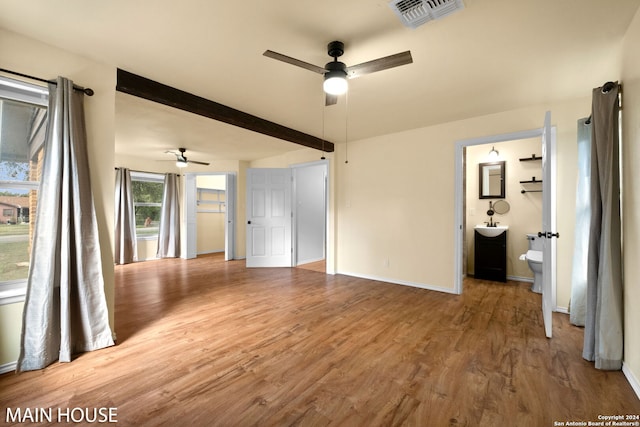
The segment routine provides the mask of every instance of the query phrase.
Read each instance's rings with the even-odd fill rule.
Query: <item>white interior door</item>
[[[555,148],[555,135],[553,135],[551,127],[551,115],[548,111],[545,116],[542,138],[542,164],[543,186],[543,216],[542,221],[543,231],[539,232],[539,236],[543,238],[544,245],[543,250],[543,264],[542,305],[543,317],[545,329],[545,333],[548,338],[552,338],[552,314],[555,303],[555,260],[556,238],[560,236],[556,231],[556,225],[555,208],[554,203],[555,199],[552,195],[555,170],[553,162],[555,157],[552,153]]]
[[[292,189],[292,172],[291,168],[275,169],[247,169],[247,195],[246,208],[247,226],[246,263],[247,267],[292,267],[292,205],[291,201]]]

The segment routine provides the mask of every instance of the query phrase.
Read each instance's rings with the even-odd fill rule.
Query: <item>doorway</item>
[[[500,281],[507,280],[533,283],[534,276],[526,260],[520,260],[521,255],[526,254],[529,248],[528,235],[535,234],[542,229],[542,210],[543,204],[542,179],[541,142],[540,137],[465,147],[465,218],[466,224],[465,243],[463,249],[463,274],[481,277],[486,273],[487,262],[495,265],[496,269],[493,273],[500,277]],[[485,252],[475,254],[475,226],[483,226],[494,223],[499,227],[508,227],[506,233],[506,247],[499,245],[499,253],[505,257],[505,263],[496,260],[502,256],[490,256]],[[476,256],[485,257],[483,264],[485,268],[476,269]],[[494,240],[484,240],[486,244]]]
[[[327,232],[328,216],[328,160],[293,165],[288,168],[269,168],[247,169],[246,205],[247,235],[246,251],[248,267],[291,267],[314,264],[323,263],[322,269],[326,272]]]
[[[457,141],[455,148],[455,197],[454,274],[454,292],[460,295],[463,291],[463,275],[466,270],[465,255],[465,245],[468,226],[466,222],[466,192],[477,191],[479,190],[465,186],[465,173],[466,169],[465,156],[467,147],[502,143],[512,141],[516,143],[521,140],[527,140],[535,138],[539,140],[543,136],[545,128],[536,129]],[[555,128],[551,128],[551,138],[553,149],[547,152],[549,163],[551,180],[544,185],[550,201],[548,209],[552,218],[551,222],[555,228],[555,202],[556,198],[554,180],[555,182]],[[555,248],[555,238],[548,245],[553,247],[550,265],[551,267],[550,282],[552,307],[556,306]],[[507,176],[506,180],[513,179],[512,177]],[[528,153],[522,153],[524,157]]]
[[[184,242],[183,258],[191,259],[201,255],[219,252],[224,252],[226,261],[235,259],[235,216],[236,182],[234,173],[191,173],[185,175],[185,212],[186,238]]]
[[[319,161],[292,166],[293,172],[293,217],[294,221],[293,234],[294,243],[293,248],[294,266],[322,263],[326,258],[326,235],[327,213],[327,178],[328,166],[326,161]]]

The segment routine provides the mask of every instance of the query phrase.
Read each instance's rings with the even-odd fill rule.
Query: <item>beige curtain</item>
[[[101,255],[92,193],[87,155],[82,92],[74,91],[72,81],[59,77],[56,85],[49,84],[49,115],[34,237],[26,297],[24,305],[20,355],[17,366],[18,371],[41,369],[55,361],[69,362],[74,353],[94,350],[113,345],[104,290]]]
[[[132,191],[131,178],[129,169],[123,168],[119,168],[116,172],[115,195],[115,248],[114,258],[116,264],[125,264],[137,261],[137,247],[135,217],[134,203]]]
[[[165,174],[163,198],[160,216],[157,257],[160,258],[174,258],[180,256],[180,212],[179,205],[178,174],[167,173]]]
[[[592,107],[591,182],[590,200],[591,212],[588,257],[587,288],[587,300],[583,355],[586,360],[595,361],[595,368],[607,370],[618,370],[622,368],[623,346],[623,323],[621,241],[620,192],[619,146],[619,107],[618,98],[620,89],[618,83],[611,83],[593,90]]]

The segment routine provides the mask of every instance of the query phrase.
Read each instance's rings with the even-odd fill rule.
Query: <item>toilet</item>
[[[542,273],[543,251],[543,240],[536,234],[528,234],[526,235],[528,242],[528,251],[524,256],[530,268],[534,274],[534,282],[531,288],[532,292],[541,293],[542,291]]]

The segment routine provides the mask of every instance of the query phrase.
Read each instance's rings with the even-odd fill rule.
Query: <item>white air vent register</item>
[[[389,4],[404,25],[408,27],[415,28],[422,25],[431,20],[439,19],[465,7],[462,0],[392,0]]]

